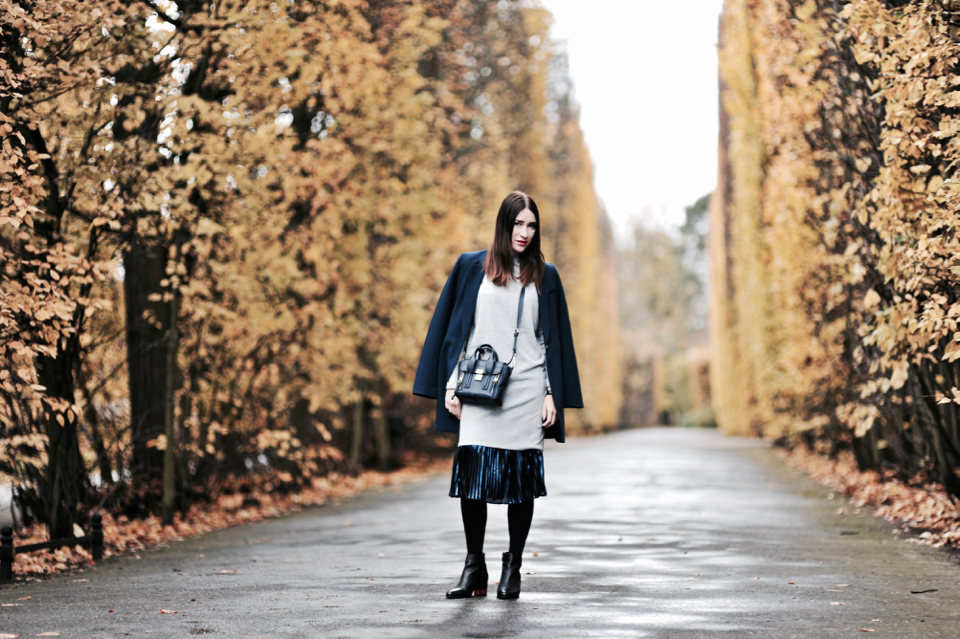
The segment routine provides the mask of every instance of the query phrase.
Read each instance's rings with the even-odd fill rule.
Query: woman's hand
[[[461,411],[461,404],[459,399],[455,395],[455,389],[446,389],[445,402],[445,406],[450,413],[454,415],[458,419],[460,419]]]
[[[542,428],[548,428],[552,426],[556,423],[557,413],[555,406],[554,400],[552,395],[546,395],[544,399],[542,411]]]

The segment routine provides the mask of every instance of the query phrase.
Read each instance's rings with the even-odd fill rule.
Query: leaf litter
[[[174,525],[163,527],[158,516],[132,520],[103,511],[104,548],[103,558],[139,552],[237,525],[245,524],[301,510],[306,507],[346,500],[367,490],[414,481],[428,475],[446,471],[450,460],[424,457],[402,468],[387,473],[369,469],[355,476],[336,473],[312,480],[311,484],[296,493],[278,494],[265,490],[222,495],[211,503],[192,505],[185,516],[175,515]],[[60,573],[78,571],[94,565],[88,548],[77,546],[48,551],[17,555],[14,565],[15,577],[35,578]],[[33,525],[16,532],[16,546],[47,541],[47,536],[43,525]],[[76,579],[80,584],[88,579]]]
[[[873,514],[918,535],[908,541],[934,547],[960,549],[960,512],[941,485],[930,483],[907,484],[891,476],[882,476],[874,471],[860,471],[852,454],[844,450],[834,460],[801,447],[797,447],[790,451],[776,449],[777,453],[791,465],[804,471],[814,479],[849,498],[857,508],[873,507]]]

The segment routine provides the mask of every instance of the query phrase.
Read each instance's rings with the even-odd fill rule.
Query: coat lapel
[[[545,305],[544,298],[549,296],[550,292],[544,291],[542,295],[538,293],[538,311],[540,320],[541,330],[545,344],[549,342],[551,327],[550,315],[549,312],[545,312]]]
[[[551,320],[554,318],[550,310],[554,308],[553,299],[556,293],[556,284],[553,277],[553,265],[547,264],[543,282],[542,291],[538,296],[539,300],[539,314],[541,325],[541,329],[545,344],[549,343],[549,339],[553,328]]]

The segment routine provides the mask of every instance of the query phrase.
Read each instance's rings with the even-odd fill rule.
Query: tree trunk
[[[364,431],[364,416],[366,383],[363,379],[359,384],[360,398],[354,406],[353,427],[350,460],[353,467],[357,468],[360,464],[363,445]]]
[[[179,493],[175,502],[182,518],[186,516],[188,509],[188,497],[190,493],[191,471],[190,456],[184,451],[184,444],[188,442],[192,433],[188,425],[191,418],[193,390],[193,380],[189,389],[183,381],[179,386],[185,390],[179,395],[180,413],[176,428],[180,439],[180,453],[178,461],[178,479]],[[196,465],[192,468],[196,473]]]
[[[376,426],[377,453],[380,471],[385,471],[389,470],[392,452],[391,447],[388,416],[387,412],[388,404],[388,398],[387,385],[384,380],[378,380],[378,394],[380,398],[380,402]]]
[[[123,254],[126,315],[127,349],[130,398],[132,460],[130,470],[133,479],[147,481],[161,479],[165,453],[147,443],[165,433],[166,409],[170,395],[168,370],[171,364],[168,334],[171,316],[170,303],[150,300],[150,295],[163,295],[160,283],[166,276],[167,252],[163,246],[141,244],[135,240]]]
[[[166,437],[166,446],[164,451],[163,466],[162,525],[172,525],[176,499],[177,459],[176,453],[177,447],[177,433],[176,433],[174,392],[175,386],[176,358],[178,338],[177,324],[179,305],[179,298],[174,293],[174,298],[169,304],[167,340],[167,355],[165,388],[166,392],[164,416],[164,430]]]
[[[81,380],[81,387],[85,402],[84,418],[90,429],[90,438],[96,455],[101,484],[113,483],[113,475],[110,457],[101,431],[100,420],[94,402],[94,398],[86,384],[86,380]]]
[[[77,519],[77,508],[81,502],[87,487],[87,478],[79,446],[78,417],[54,411],[47,407],[41,418],[48,441],[48,462],[40,489],[44,510],[43,515],[47,525],[50,538],[72,537]],[[73,402],[73,362],[77,355],[73,348],[68,348],[65,353],[62,349],[56,358],[42,357],[38,359],[38,381],[46,387],[48,396]],[[71,346],[76,344],[70,339]]]

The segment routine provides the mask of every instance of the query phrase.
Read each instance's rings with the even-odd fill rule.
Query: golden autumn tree
[[[28,2],[3,2],[0,26],[3,66],[0,87],[0,128],[3,132],[0,199],[0,257],[2,261],[3,329],[0,364],[4,402],[2,410],[2,471],[17,479],[16,495],[29,516],[46,521],[53,536],[72,536],[78,506],[86,495],[87,475],[80,454],[80,414],[77,402],[79,369],[90,343],[86,332],[93,314],[105,306],[97,287],[113,274],[110,235],[120,228],[114,217],[120,215],[125,202],[103,184],[120,160],[99,142],[111,125],[109,87],[114,69],[136,54],[136,24],[121,3],[103,2],[92,8],[80,2]]]
[[[435,298],[457,253],[486,246],[498,202],[511,188],[528,188],[549,203],[561,186],[571,194],[551,204],[571,293],[588,299],[574,323],[580,342],[617,314],[601,310],[616,300],[609,277],[609,231],[592,189],[590,163],[572,108],[556,121],[541,111],[554,98],[549,85],[565,72],[551,69],[546,13],[523,2],[333,0],[307,3],[167,1],[71,3],[64,2],[8,3],[10,21],[1,23],[5,66],[0,127],[4,127],[0,227],[2,274],[0,380],[3,390],[0,471],[16,478],[19,502],[49,522],[58,535],[69,534],[80,504],[98,490],[97,501],[132,515],[162,510],[167,521],[192,499],[206,498],[239,476],[267,487],[292,486],[352,461],[364,463],[371,440],[380,466],[392,464],[392,443],[413,408],[406,395]],[[613,423],[601,407],[603,359],[616,351],[616,340],[596,344],[584,365],[597,372],[590,425]],[[523,137],[531,125],[539,138]]]
[[[204,217],[182,253],[189,280],[182,288],[182,363],[188,374],[180,409],[183,434],[193,469],[218,459],[230,469],[266,450],[307,474],[316,461],[305,460],[307,440],[330,440],[344,406],[364,402],[376,387],[378,399],[408,376],[425,311],[419,302],[421,261],[437,250],[447,257],[447,245],[440,240],[447,226],[437,182],[444,154],[441,142],[449,126],[424,77],[417,73],[416,62],[438,43],[441,23],[412,2],[378,26],[387,36],[374,31],[364,3],[320,4],[284,14],[266,4],[258,10],[244,4],[242,28],[204,35],[219,44],[183,44],[184,48],[219,51],[203,63],[205,82],[229,86],[229,93],[215,104],[200,96],[178,99],[175,115],[170,118],[171,144],[191,145],[177,178],[183,194],[170,205],[189,209],[201,201],[216,215]],[[225,446],[242,456],[225,459]]]
[[[958,28],[951,3],[857,1],[841,6],[811,0],[799,5],[779,1],[733,2],[726,5],[721,38],[722,120],[720,194],[713,203],[713,223],[726,232],[714,236],[714,319],[722,424],[734,431],[760,430],[774,436],[801,437],[829,448],[851,446],[863,468],[892,470],[903,480],[934,480],[958,496],[960,483],[955,470],[960,459],[960,435],[956,423],[956,337],[957,294],[954,245],[955,63],[960,53],[954,38]]]
[[[705,357],[699,353],[706,346],[706,208],[710,196],[704,196],[686,209],[686,219],[683,225],[675,229],[651,227],[637,221],[632,228],[632,237],[618,252],[618,271],[621,326],[630,347],[624,349],[627,370],[624,374],[630,398],[624,400],[623,422],[636,424],[677,423],[710,424],[709,389],[698,388],[697,368]]]

